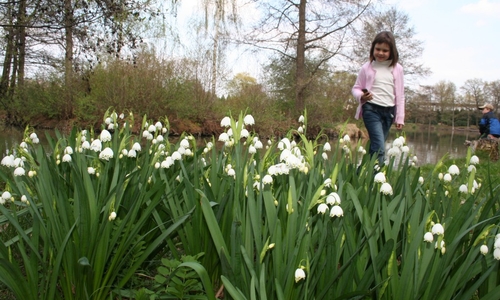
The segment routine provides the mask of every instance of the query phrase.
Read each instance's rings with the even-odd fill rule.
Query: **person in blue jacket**
[[[480,138],[500,138],[500,123],[494,112],[493,113],[494,108],[491,104],[487,103],[477,108],[482,110],[483,115],[479,124]]]

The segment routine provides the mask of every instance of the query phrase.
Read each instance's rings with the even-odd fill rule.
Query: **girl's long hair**
[[[384,43],[388,45],[390,49],[389,61],[390,60],[392,61],[391,62],[390,66],[394,66],[398,63],[399,57],[399,56],[394,36],[391,32],[387,31],[383,31],[379,33],[378,33],[374,40],[373,40],[370,51],[370,61],[374,61],[375,60],[374,53],[374,49],[376,44],[379,44]]]

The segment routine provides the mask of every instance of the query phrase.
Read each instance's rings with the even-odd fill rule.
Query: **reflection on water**
[[[445,155],[449,155],[450,158],[456,158],[465,157],[467,152],[467,146],[464,145],[465,140],[469,139],[474,139],[478,137],[478,133],[467,131],[443,132],[438,132],[427,130],[423,130],[419,132],[406,133],[406,140],[412,154],[416,155],[420,164],[432,164],[436,163]],[[400,133],[394,130],[391,130],[387,145],[385,146],[390,148],[392,142]]]
[[[421,132],[406,133],[406,138],[407,144],[410,148],[411,154],[417,155],[420,164],[433,164],[438,162],[443,156],[447,154],[452,158],[465,157],[468,148],[464,145],[464,141],[468,139],[475,139],[479,135],[474,132],[463,131],[449,132],[438,132],[426,130],[419,131]],[[0,128],[0,151],[1,155],[0,159],[6,154],[7,150],[12,148],[20,143],[22,138],[23,133],[20,129],[5,127],[7,128]],[[401,133],[395,130],[391,130],[389,138],[385,148],[390,148],[392,141]],[[45,135],[45,131],[37,131],[38,136],[43,144]]]

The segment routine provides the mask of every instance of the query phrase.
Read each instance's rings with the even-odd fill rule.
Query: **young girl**
[[[398,52],[396,46],[394,37],[392,33],[385,31],[379,33],[372,42],[370,52],[370,61],[364,64],[359,72],[356,82],[352,89],[352,93],[359,103],[355,118],[358,119],[362,116],[370,138],[370,146],[369,153],[372,155],[378,155],[378,164],[384,164],[385,149],[385,145],[391,125],[395,122],[397,130],[401,130],[404,124],[405,106],[403,75],[403,68],[398,62]]]

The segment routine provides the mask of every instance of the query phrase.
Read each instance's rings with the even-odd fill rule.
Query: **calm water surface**
[[[420,164],[433,164],[438,162],[443,156],[447,154],[452,158],[456,158],[465,157],[468,148],[464,145],[465,140],[475,139],[478,135],[474,132],[463,131],[447,132],[438,132],[427,130],[413,133],[406,133],[407,144],[410,148],[411,153],[417,156]],[[4,156],[7,151],[20,143],[23,135],[23,131],[13,128],[0,128],[0,150],[2,154],[0,159]],[[395,130],[391,130],[389,139],[386,146],[390,148],[390,143],[396,138],[399,133]],[[42,143],[45,141],[45,131],[36,131]],[[52,135],[51,131],[47,132]]]

